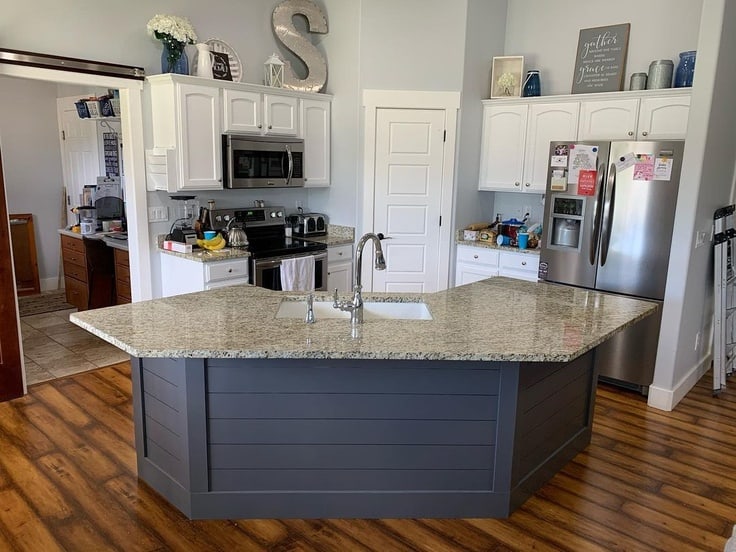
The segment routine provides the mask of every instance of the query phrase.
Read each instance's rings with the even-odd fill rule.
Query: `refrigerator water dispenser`
[[[555,195],[553,198],[553,205],[549,223],[551,228],[550,239],[550,245],[554,246],[578,249],[580,246],[580,241],[582,234],[581,230],[583,225],[583,215],[585,208],[585,199],[581,197]]]

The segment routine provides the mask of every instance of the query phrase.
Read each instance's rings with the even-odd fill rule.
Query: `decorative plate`
[[[210,47],[211,52],[227,54],[228,59],[233,82],[240,82],[244,70],[239,57],[237,54],[228,44],[221,40],[217,39],[209,39],[204,42]],[[195,51],[192,62],[192,75],[197,67],[198,52]]]

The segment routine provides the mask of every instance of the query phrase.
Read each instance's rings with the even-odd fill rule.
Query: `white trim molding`
[[[364,149],[362,164],[363,168],[363,202],[360,219],[356,225],[360,235],[373,230],[371,223],[374,210],[376,120],[378,109],[430,109],[443,110],[445,114],[445,141],[443,161],[441,211],[442,223],[440,235],[437,290],[445,289],[449,286],[450,253],[453,232],[452,225],[454,205],[455,167],[455,154],[457,135],[457,124],[461,95],[460,91],[421,91],[364,89],[362,96],[362,104],[364,111],[363,145]],[[364,282],[369,283],[372,289],[372,270],[363,274]]]
[[[710,367],[712,362],[712,354],[708,353],[700,361],[697,365],[693,366],[683,378],[675,385],[673,389],[667,389],[650,385],[647,403],[649,407],[671,412],[675,407],[695,385]]]

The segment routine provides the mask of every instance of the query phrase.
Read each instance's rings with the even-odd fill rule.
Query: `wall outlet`
[[[167,222],[169,219],[168,210],[168,206],[152,206],[148,208],[148,222]]]

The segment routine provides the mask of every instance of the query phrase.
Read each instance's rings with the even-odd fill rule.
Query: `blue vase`
[[[189,74],[189,64],[183,43],[180,48],[176,47],[169,47],[166,41],[162,41],[163,47],[161,59],[162,73],[173,73],[187,75]]]
[[[687,51],[679,54],[680,60],[675,75],[674,87],[691,87],[692,85],[694,73],[696,57],[696,51]]]
[[[527,74],[524,83],[522,97],[533,97],[541,95],[541,91],[540,74],[538,70],[531,70],[527,72]]]

